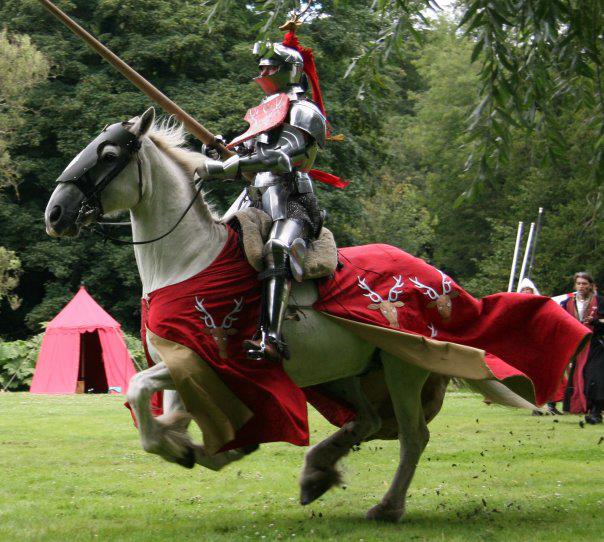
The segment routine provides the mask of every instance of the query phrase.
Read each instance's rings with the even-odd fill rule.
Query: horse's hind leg
[[[301,488],[300,501],[302,505],[309,504],[322,495],[332,487],[340,482],[341,476],[336,467],[337,462],[348,453],[352,446],[379,430],[381,421],[362,391],[359,379],[354,376],[324,385],[327,391],[345,400],[354,407],[357,414],[354,420],[347,423],[336,432],[310,449],[305,458],[305,464],[301,475],[300,484]]]
[[[389,390],[398,424],[400,447],[400,462],[390,487],[380,503],[368,511],[366,518],[387,521],[397,521],[403,516],[407,491],[422,453],[429,440],[429,435],[421,400],[422,388],[429,373],[426,371],[387,354],[383,354],[382,358],[387,386]]]

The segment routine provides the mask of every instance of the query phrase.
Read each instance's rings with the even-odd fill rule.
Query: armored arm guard
[[[255,148],[251,155],[242,157],[234,156],[223,162],[209,159],[196,171],[199,179],[237,179],[244,173],[270,172],[277,173],[290,173],[295,168],[301,171],[307,171],[313,165],[317,152],[317,147],[323,147],[326,139],[326,120],[317,107],[311,102],[303,100],[293,102],[289,115],[289,123],[284,124],[277,128],[256,137]]]

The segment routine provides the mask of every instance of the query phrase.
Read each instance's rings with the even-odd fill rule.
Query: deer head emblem
[[[449,321],[452,314],[452,302],[451,300],[460,294],[456,291],[452,292],[452,281],[439,270],[439,272],[442,278],[442,293],[439,293],[431,287],[420,282],[417,277],[408,279],[419,289],[423,291],[424,295],[426,295],[433,301],[427,306],[430,308],[436,307],[438,312],[444,321]]]
[[[390,290],[386,301],[377,293],[372,290],[367,284],[365,280],[358,276],[358,285],[364,290],[370,292],[362,295],[369,298],[373,302],[366,307],[372,310],[379,310],[389,323],[390,327],[395,328],[399,328],[397,308],[404,306],[404,302],[396,300],[401,292],[404,285],[401,275],[393,278],[395,282],[394,286]]]
[[[203,305],[204,299],[199,300],[196,296],[196,309],[202,314],[202,318],[206,327],[204,333],[212,337],[218,346],[219,356],[225,360],[228,356],[227,352],[228,336],[236,334],[238,330],[231,327],[233,323],[237,319],[234,315],[242,310],[243,302],[243,297],[239,300],[234,299],[234,309],[224,317],[221,327],[217,327],[213,318]]]

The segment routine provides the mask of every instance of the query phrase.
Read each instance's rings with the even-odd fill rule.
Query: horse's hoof
[[[341,483],[341,477],[339,472],[335,469],[330,469],[328,470],[313,470],[312,474],[309,474],[302,477],[300,484],[301,485],[300,500],[301,505],[307,505],[311,503],[328,491],[332,487]]]
[[[402,517],[404,512],[404,508],[396,509],[386,507],[380,503],[369,510],[366,515],[366,519],[380,521],[395,523],[399,521]]]
[[[196,464],[196,460],[195,451],[193,447],[187,447],[185,456],[176,459],[176,463],[188,469],[192,469]]]

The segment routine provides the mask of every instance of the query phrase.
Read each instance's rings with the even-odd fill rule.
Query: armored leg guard
[[[305,244],[302,238],[304,227],[300,222],[293,220],[279,220],[274,224],[268,241],[265,246],[265,258],[266,270],[259,276],[263,281],[261,318],[258,332],[256,338],[244,342],[248,357],[252,359],[267,359],[271,361],[279,361],[283,357],[289,358],[289,352],[282,336],[282,324],[288,305],[292,275],[301,280],[302,263]]]

